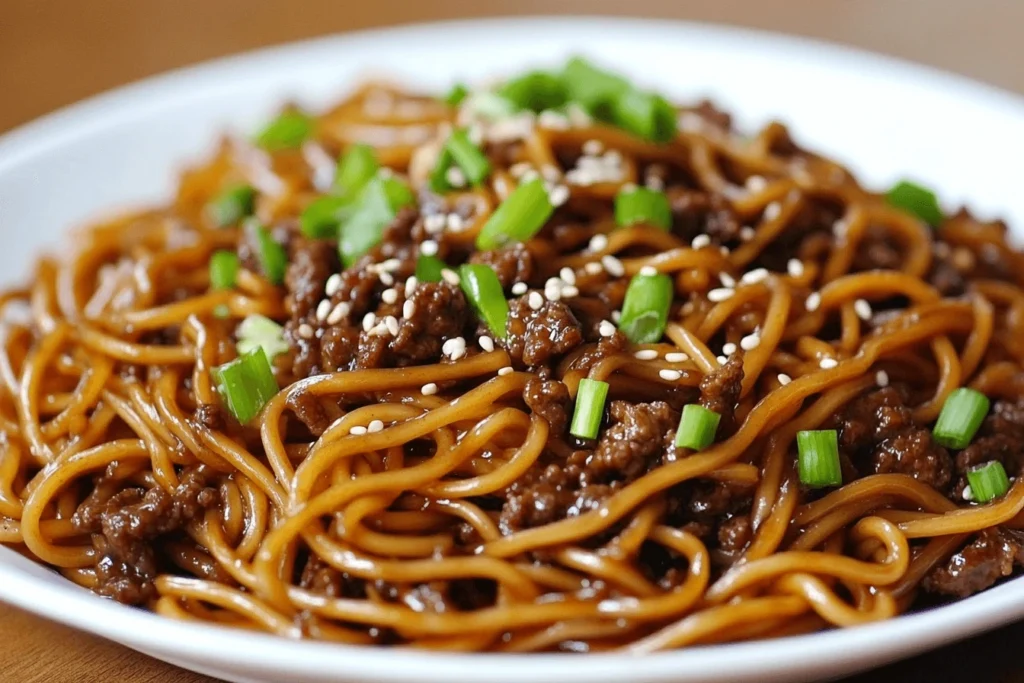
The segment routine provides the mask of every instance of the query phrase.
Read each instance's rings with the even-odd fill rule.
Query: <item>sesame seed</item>
[[[459,275],[452,270],[446,268],[441,270],[441,274],[442,278],[449,284],[456,286],[460,284],[460,279]]]
[[[609,337],[613,336],[616,332],[616,328],[614,324],[607,320],[602,320],[598,327],[599,334],[604,337]]]
[[[621,320],[621,311],[613,310],[611,313],[611,318],[614,323],[618,324]]]
[[[730,250],[725,246],[723,245],[719,247],[719,253],[723,256],[729,256],[730,252]]]
[[[498,376],[505,376],[513,373],[514,369],[510,366],[504,366],[498,370]]]
[[[727,288],[716,288],[709,291],[707,297],[711,302],[722,302],[732,297],[735,293],[733,289]]]
[[[746,179],[745,188],[751,192],[759,192],[765,189],[768,185],[767,180],[763,177],[759,175],[753,175]]]
[[[688,355],[682,352],[671,352],[665,354],[665,360],[669,362],[676,363],[684,362],[688,360]]]
[[[402,314],[404,319],[412,319],[415,314],[416,310],[416,305],[414,301],[409,299],[404,302]]]
[[[835,237],[841,240],[845,238],[848,230],[848,224],[842,219],[835,221],[832,227],[832,231]]]
[[[298,332],[299,336],[307,339],[313,337],[314,333],[312,326],[307,323],[303,323],[298,326]]]
[[[593,275],[597,275],[603,271],[603,267],[600,262],[588,262],[584,267],[584,271],[588,274]]]
[[[394,336],[398,334],[399,328],[399,323],[396,317],[389,315],[384,320],[387,330]]]
[[[387,272],[391,272],[396,270],[401,267],[401,261],[396,258],[390,258],[377,265],[378,270]]]
[[[338,273],[334,273],[328,279],[325,288],[325,294],[330,297],[337,293],[342,283],[342,276]]]
[[[461,169],[456,166],[451,166],[445,173],[445,178],[449,184],[456,188],[464,187],[466,183],[466,178]]]
[[[521,178],[526,172],[533,170],[532,165],[528,162],[519,162],[510,166],[509,171],[510,175],[517,179]]]
[[[388,327],[384,321],[380,321],[368,332],[369,336],[385,336],[388,332]]]
[[[590,139],[585,142],[582,147],[583,154],[594,156],[600,155],[604,150],[604,145],[600,140],[594,139]]]
[[[493,341],[490,337],[486,336],[481,336],[478,341],[479,345],[484,351],[489,352],[493,351],[495,347]]]
[[[792,378],[788,375],[780,372],[777,376],[779,383],[783,386],[787,385],[792,382]]]
[[[872,316],[872,309],[870,303],[864,299],[857,299],[854,303],[854,309],[857,315],[861,320],[866,321],[870,320]]]
[[[520,184],[524,184],[531,181],[535,180],[540,177],[539,172],[531,166],[531,167],[522,173],[519,179]]]
[[[396,289],[392,288],[388,288],[382,292],[381,297],[384,302],[390,304],[396,303],[398,297],[398,293]]]
[[[331,301],[328,299],[323,299],[318,303],[315,314],[318,320],[323,321],[328,317],[332,307]]]
[[[426,240],[420,244],[420,252],[425,255],[432,256],[438,254],[438,245],[436,241],[430,240]]]
[[[755,349],[761,344],[761,337],[755,333],[743,337],[740,342],[740,346],[743,350],[748,351]]]
[[[546,180],[552,182],[557,181],[562,175],[560,168],[552,164],[544,164],[540,170],[541,176]]]
[[[362,323],[362,327],[364,331],[369,332],[376,324],[376,315],[372,312],[368,312],[363,318]]]
[[[339,302],[331,311],[327,317],[326,322],[331,325],[334,325],[340,322],[343,318],[347,317],[350,311],[350,304],[347,302]]]
[[[710,236],[704,234],[700,234],[693,238],[691,243],[691,247],[695,249],[701,249],[711,245],[711,240]]]
[[[641,360],[652,360],[658,357],[658,352],[653,349],[642,349],[637,351],[633,354],[636,359]]]
[[[564,285],[561,290],[561,296],[563,299],[568,298],[572,298],[578,296],[579,292],[578,288],[572,285]]]
[[[670,381],[674,381],[679,379],[682,377],[682,373],[678,370],[666,369],[661,369],[659,372],[659,376],[663,379]]]
[[[820,305],[821,301],[821,295],[816,292],[812,292],[807,298],[805,303],[805,307],[808,312],[813,312],[817,310]]]
[[[791,277],[798,278],[804,274],[804,265],[802,261],[793,257],[787,263],[787,272]]]
[[[421,393],[428,396],[436,394],[438,390],[437,383],[429,383],[421,386]]]
[[[557,185],[549,193],[550,200],[553,206],[560,206],[566,203],[570,195],[570,191],[568,187],[564,185]]]
[[[606,235],[602,234],[595,234],[590,240],[588,246],[590,251],[601,251],[608,247],[608,239]]]
[[[453,232],[461,232],[467,227],[463,218],[458,213],[451,213],[447,215],[446,222],[446,227]]]
[[[724,355],[729,356],[735,353],[737,349],[737,344],[730,342],[724,344],[722,350]]]
[[[384,271],[386,272],[380,272],[378,276],[380,281],[386,286],[393,286],[395,282],[393,275],[391,273]]]
[[[560,113],[552,110],[544,110],[539,115],[537,119],[538,125],[542,128],[554,130],[567,130],[570,126],[568,118]]]
[[[769,271],[765,268],[757,268],[745,273],[741,278],[741,283],[746,284],[754,284],[764,281],[769,275]]]
[[[645,178],[645,185],[648,189],[656,191],[663,191],[666,183],[662,177],[648,173]]]
[[[769,220],[770,221],[775,219],[781,214],[781,205],[777,202],[772,202],[765,207],[763,216],[765,220]]]
[[[439,213],[426,216],[424,220],[424,229],[431,234],[435,234],[444,230],[446,218],[444,214]]]
[[[736,282],[734,278],[727,273],[723,272],[718,276],[721,283],[726,287],[731,288],[735,288]]]
[[[819,362],[819,367],[823,369],[829,369],[834,368],[838,365],[838,361],[836,359],[829,357],[824,357]]]
[[[511,290],[513,294],[518,295],[522,295],[527,291],[528,287],[526,283],[522,282],[518,282],[512,285]]]
[[[527,303],[532,310],[540,310],[544,304],[544,298],[538,291],[531,291],[528,296]]]
[[[728,358],[726,356],[720,355],[721,356],[717,356],[716,360],[717,360],[719,364],[724,365],[728,362]]]
[[[367,431],[370,433],[374,433],[382,431],[384,427],[384,423],[378,419],[376,419],[371,421],[367,427]]]
[[[568,267],[563,267],[559,272],[559,277],[565,282],[570,285],[576,285],[576,278],[575,273],[573,269]]]
[[[739,234],[741,241],[746,242],[752,240],[756,236],[756,232],[754,228],[749,226],[745,226],[740,229]]]
[[[649,265],[645,265],[639,270],[639,275],[649,277],[657,276],[658,272],[655,267]]]
[[[356,425],[351,428],[349,433],[353,435],[362,435],[366,434],[368,430],[366,426]]]
[[[448,340],[442,345],[442,353],[449,356],[453,360],[457,360],[466,354],[466,346],[467,346],[464,338],[460,337],[455,337]]]
[[[602,257],[601,262],[605,270],[614,277],[622,277],[625,273],[624,267],[619,259],[611,255],[606,255]]]
[[[418,280],[415,275],[408,277],[405,283],[405,294],[408,298],[412,294],[418,285]]]
[[[973,501],[974,497],[972,489],[970,485],[966,485],[962,492],[962,498],[966,501]]]
[[[887,372],[883,370],[879,370],[876,374],[876,384],[880,387],[888,387],[890,380]]]

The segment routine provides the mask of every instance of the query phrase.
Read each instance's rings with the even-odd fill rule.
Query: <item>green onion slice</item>
[[[274,240],[269,230],[254,220],[250,220],[245,229],[251,233],[251,241],[256,245],[256,257],[263,272],[268,281],[275,285],[283,284],[287,263],[287,254],[284,247]]]
[[[238,341],[236,345],[236,349],[240,355],[244,355],[258,348],[262,348],[269,359],[286,352],[289,347],[284,338],[284,330],[282,326],[267,317],[257,314],[251,314],[240,323],[237,331]]]
[[[229,411],[240,423],[246,424],[259,414],[263,407],[278,392],[278,386],[266,354],[262,346],[258,346],[236,359],[213,369],[212,373],[217,389]]]
[[[842,475],[838,447],[838,435],[836,430],[806,430],[797,432],[798,460],[798,475],[801,483],[811,488],[820,488],[842,485]]]
[[[456,83],[442,99],[446,103],[450,106],[458,106],[467,96],[470,92],[467,86],[462,83]]]
[[[721,415],[698,404],[686,404],[683,409],[675,441],[676,446],[699,451],[705,449],[714,442],[718,427],[721,419]]]
[[[674,290],[672,279],[667,275],[659,273],[653,275],[637,274],[631,280],[626,292],[618,327],[634,344],[656,343],[661,340],[665,330]]]
[[[607,382],[584,378],[580,380],[576,398],[573,416],[570,427],[570,433],[580,438],[591,439],[597,438],[605,410],[605,405],[609,390],[609,386]]]
[[[307,237],[319,239],[336,237],[341,223],[349,213],[353,202],[350,198],[330,195],[317,198],[308,205],[300,215],[300,231]]]
[[[489,266],[481,264],[466,264],[460,267],[460,286],[472,304],[480,319],[484,321],[494,336],[500,339],[505,339],[507,335],[506,328],[509,312],[509,307],[500,282],[494,270]]]
[[[932,226],[937,226],[942,222],[944,215],[936,196],[933,192],[921,186],[906,180],[899,182],[890,189],[886,195],[886,200],[890,205],[913,215]]]
[[[209,266],[210,288],[216,290],[230,289],[235,286],[239,264],[239,258],[235,252],[227,250],[217,250],[211,256]]]
[[[447,268],[446,263],[436,256],[423,254],[418,255],[415,271],[415,275],[418,281],[423,282],[439,282],[443,279],[442,275],[442,271]]]
[[[617,225],[625,227],[636,224],[648,224],[666,230],[671,229],[672,219],[671,209],[667,196],[662,192],[642,187],[636,187],[629,190],[620,190],[615,199],[615,213]]]
[[[934,440],[941,445],[949,448],[962,449],[967,447],[980,427],[989,410],[990,401],[983,393],[967,388],[959,388],[950,393],[943,405],[933,431]]]
[[[503,84],[499,90],[499,94],[519,109],[524,109],[538,112],[548,109],[556,109],[566,104],[569,99],[564,81],[558,75],[541,71],[532,71],[510,80]]]
[[[998,461],[991,461],[983,465],[969,469],[965,475],[971,488],[972,497],[979,502],[985,503],[1005,495],[1011,486],[1003,465]]]
[[[343,196],[353,196],[357,193],[378,173],[380,166],[375,150],[371,146],[360,143],[349,148],[339,161],[334,183],[336,190]]]
[[[478,186],[486,179],[491,169],[488,159],[470,139],[465,129],[460,129],[452,132],[445,146],[450,153],[453,161],[463,172],[467,180],[474,186]]]
[[[600,69],[580,57],[572,57],[564,68],[562,75],[570,99],[578,103],[594,115],[604,119],[607,115],[610,104],[631,87],[627,80],[619,76]]]
[[[275,151],[298,148],[314,133],[314,120],[301,112],[294,111],[283,113],[269,123],[256,135],[255,142],[261,147],[269,151]]]
[[[660,143],[670,142],[675,136],[677,129],[677,113],[674,107],[660,95],[634,90],[629,90],[622,93],[612,104],[612,123],[637,136],[650,141]]]
[[[342,222],[339,235],[338,248],[345,267],[349,267],[382,240],[384,229],[393,221],[399,210],[414,203],[414,197],[411,190],[404,182],[392,177],[383,177],[379,175],[364,186],[353,206],[351,214]]]
[[[217,227],[226,227],[237,223],[242,219],[251,215],[254,211],[256,191],[253,187],[246,185],[238,185],[226,189],[210,201],[206,208],[208,215]]]
[[[476,245],[479,250],[495,249],[512,241],[525,241],[537,233],[544,225],[553,213],[554,209],[542,179],[537,178],[519,186],[513,191],[490,217],[477,237]]]
[[[493,92],[485,91],[478,91],[469,94],[461,107],[474,117],[492,121],[503,118],[515,113],[515,106],[507,99]]]

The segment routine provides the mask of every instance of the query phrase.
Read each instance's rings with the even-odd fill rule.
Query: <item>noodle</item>
[[[1024,500],[1024,259],[1006,240],[1005,227],[958,212],[933,225],[861,186],[840,165],[799,148],[779,123],[744,138],[710,103],[671,111],[673,134],[657,142],[594,118],[574,101],[540,112],[482,113],[479,92],[454,105],[374,82],[308,123],[312,131],[292,144],[227,138],[208,162],[184,173],[173,203],[77,231],[61,257],[39,259],[30,285],[0,293],[5,328],[0,362],[0,540],[103,595],[177,619],[346,643],[400,645],[449,651],[653,651],[695,644],[766,638],[888,619],[915,607],[976,592],[1011,574],[1020,548]],[[410,184],[416,199],[390,216],[380,238],[343,268],[336,237],[311,235],[305,222],[344,179],[334,160],[367,142],[382,169],[365,182]],[[219,370],[242,354],[243,328],[263,316],[280,324],[270,355],[278,391],[243,425]],[[475,249],[516,190],[542,178],[554,214],[523,243]],[[630,281],[665,274],[673,292],[663,336],[632,344],[622,321]],[[980,391],[995,404],[971,445],[960,450],[941,447],[931,428],[961,386]],[[842,485],[817,489],[805,479],[797,436],[811,429],[837,433]],[[509,302],[507,326],[495,330],[456,272],[466,262],[489,266]],[[681,409],[691,403],[719,414],[716,440],[700,450],[674,445]],[[639,185],[664,198],[672,217],[664,230],[651,217],[623,226],[616,199]],[[566,424],[591,384],[605,382],[610,394],[596,439],[571,434]],[[489,171],[477,182],[456,155],[439,180],[453,128],[483,151]],[[1017,479],[989,503],[968,487],[968,474],[993,461]],[[227,188],[246,187],[253,206],[217,225],[210,208]],[[239,266],[227,288],[217,285],[212,259],[226,250]],[[442,259],[445,270],[431,280],[417,269],[424,255]],[[275,280],[268,254],[284,247],[287,269]],[[339,202],[331,221],[355,220]]]

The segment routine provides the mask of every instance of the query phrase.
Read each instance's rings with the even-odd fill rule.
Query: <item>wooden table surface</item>
[[[1024,93],[1024,50],[1019,34],[1024,21],[1024,3],[1019,0],[643,0],[518,0],[513,5],[495,0],[376,0],[362,4],[337,0],[0,0],[0,131],[91,94],[174,67],[259,46],[358,28],[419,21],[502,14],[581,13],[649,16],[723,22],[834,40],[927,63]],[[86,683],[94,681],[134,683],[211,683],[213,679],[177,669],[124,648],[0,605],[0,683]],[[849,683],[925,681],[995,681],[1024,683],[1024,663],[1017,654],[1024,637],[1024,622],[851,679]]]

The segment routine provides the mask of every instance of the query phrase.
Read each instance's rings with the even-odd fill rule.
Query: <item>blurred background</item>
[[[824,39],[929,64],[1024,94],[1024,54],[1020,34],[1024,21],[1024,0],[583,0],[372,0],[363,3],[350,0],[0,0],[0,132],[100,91],[173,68],[258,47],[345,31],[415,22],[517,14],[587,14],[626,15],[716,22]],[[104,680],[131,683],[212,683],[212,679],[184,672],[138,654],[0,605],[0,638],[6,654],[0,658],[0,681],[55,683]],[[1023,623],[852,679],[848,683],[877,683],[923,681],[1024,681],[1024,667],[1017,653],[1024,636]]]

